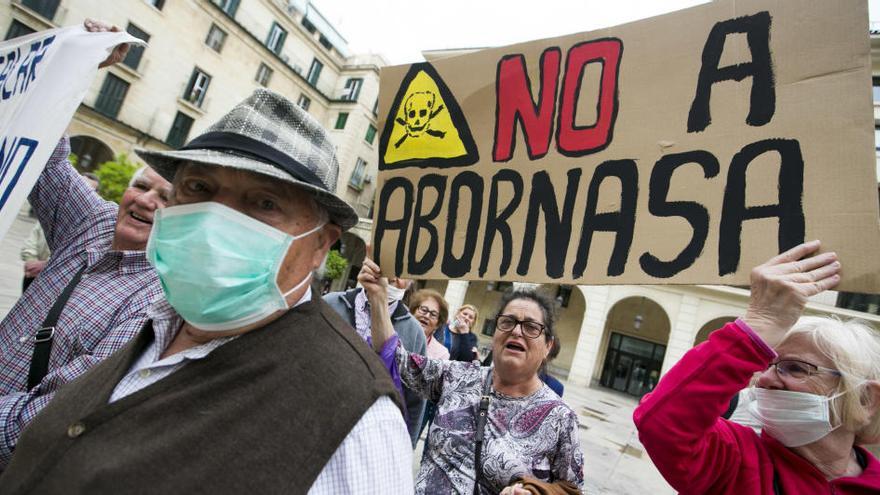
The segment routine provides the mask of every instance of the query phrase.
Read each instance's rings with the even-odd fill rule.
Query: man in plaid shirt
[[[146,260],[144,252],[155,210],[164,206],[170,192],[170,184],[149,168],[139,171],[124,194],[120,205],[101,199],[79,176],[67,159],[70,152],[69,141],[65,136],[59,143],[28,198],[44,230],[52,255],[48,264],[0,324],[0,470],[6,466],[21,432],[30,421],[52,398],[59,386],[74,379],[124,345],[140,331],[147,319],[146,308],[163,293],[155,272]],[[47,374],[38,385],[28,391],[27,380],[35,343],[35,335],[56,300],[77,272],[85,266],[85,270],[56,324]]]

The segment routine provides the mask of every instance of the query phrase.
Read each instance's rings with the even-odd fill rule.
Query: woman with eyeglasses
[[[645,396],[633,415],[642,443],[665,479],[682,494],[819,494],[880,494],[880,462],[860,445],[880,442],[880,340],[877,333],[861,324],[816,317],[800,317],[809,298],[839,284],[841,267],[834,253],[819,253],[819,241],[799,245],[754,269],[751,274],[751,298],[745,316],[712,333],[708,341],[690,350],[660,381],[656,388]],[[748,408],[762,428],[761,433],[719,417],[732,397],[759,372]]]
[[[579,493],[584,489],[583,454],[579,446],[577,416],[537,375],[549,353],[553,336],[554,305],[547,297],[531,291],[513,291],[504,295],[496,319],[496,331],[493,338],[494,367],[487,367],[471,362],[445,361],[409,353],[402,346],[397,346],[395,359],[400,377],[404,384],[436,403],[438,409],[428,435],[416,485],[416,494],[435,493],[529,494],[522,485],[540,486],[544,493]],[[367,291],[381,298],[386,285],[376,264],[367,259],[358,280]],[[394,333],[389,318],[379,314],[372,314],[373,347],[378,352]]]
[[[446,321],[448,314],[448,304],[439,292],[429,289],[423,289],[414,293],[410,299],[410,311],[422,327],[427,343],[426,356],[433,359],[447,360],[450,356],[449,352],[444,345],[434,337],[442,321]]]

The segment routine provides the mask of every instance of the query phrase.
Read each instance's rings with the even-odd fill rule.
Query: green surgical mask
[[[277,284],[277,277],[281,264],[294,241],[318,231],[324,223],[300,235],[293,236],[216,202],[203,202],[165,208],[156,211],[146,253],[147,258],[157,271],[167,300],[185,321],[199,329],[207,331],[225,331],[240,328],[257,322],[280,310],[289,309],[285,297],[300,288],[311,279],[311,273],[284,294]]]

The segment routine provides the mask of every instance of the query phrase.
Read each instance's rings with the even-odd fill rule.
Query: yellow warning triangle
[[[380,169],[397,168],[405,166],[444,167],[470,165],[478,161],[478,155],[468,126],[457,102],[442,80],[430,64],[423,63],[413,65],[403,79],[388,116],[380,144]]]

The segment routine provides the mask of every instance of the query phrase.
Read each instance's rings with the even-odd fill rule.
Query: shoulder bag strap
[[[482,394],[476,419],[475,442],[475,477],[474,494],[479,495],[479,487],[482,476],[482,468],[481,457],[485,426],[490,400],[490,392],[492,380],[492,369],[490,368],[483,384],[482,390]]]
[[[73,277],[52,306],[41,327],[35,334],[34,339],[35,343],[28,375],[27,389],[30,390],[40,383],[47,373],[54,335],[56,325],[61,313],[69,298],[81,279],[86,268],[85,264]]]

